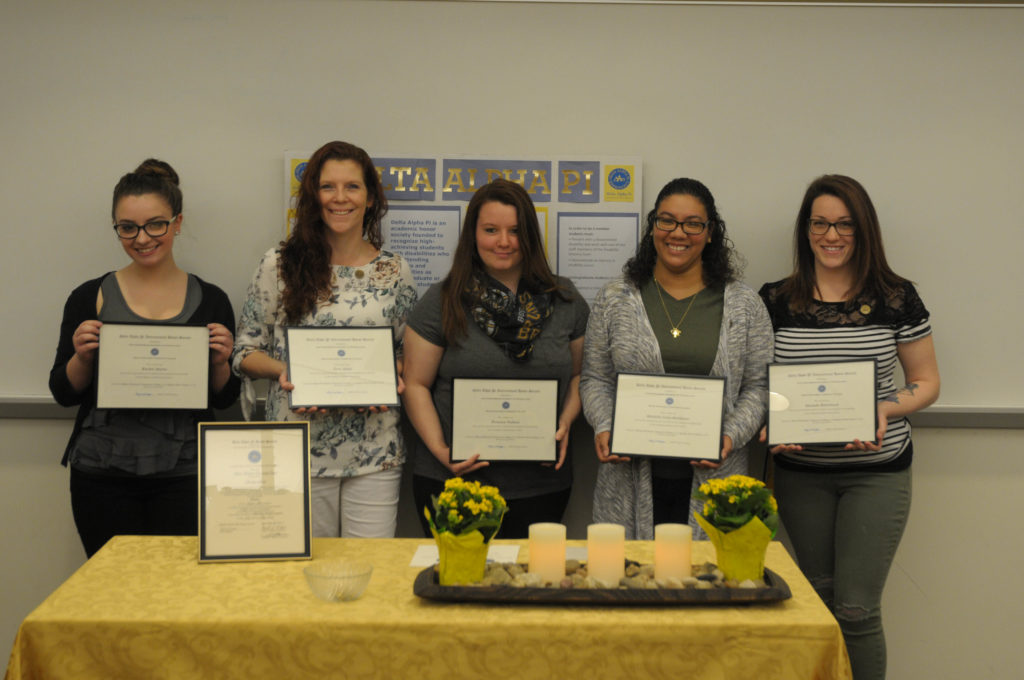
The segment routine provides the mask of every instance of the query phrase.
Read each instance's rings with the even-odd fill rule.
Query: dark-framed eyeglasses
[[[159,237],[166,234],[170,225],[178,216],[174,216],[169,220],[154,220],[141,225],[130,222],[120,222],[112,225],[118,237],[124,240],[133,240],[137,238],[141,230],[144,230],[149,237]]]
[[[820,219],[808,219],[808,227],[811,234],[818,235],[826,235],[830,228],[835,228],[837,234],[841,236],[850,236],[854,234],[856,230],[856,225],[853,221],[847,220],[842,220],[838,222],[830,222]]]
[[[661,231],[668,232],[672,232],[678,227],[682,227],[683,232],[690,235],[698,235],[702,233],[711,221],[705,222],[690,219],[683,221],[678,221],[670,217],[663,215],[657,215],[654,220],[654,226]]]

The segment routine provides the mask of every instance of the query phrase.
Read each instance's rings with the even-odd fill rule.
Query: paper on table
[[[418,546],[413,556],[409,566],[414,567],[426,567],[438,563],[439,555],[436,544]],[[488,561],[505,563],[517,561],[520,546],[512,545],[490,545],[488,551]]]

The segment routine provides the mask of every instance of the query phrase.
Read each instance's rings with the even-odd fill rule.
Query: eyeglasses
[[[660,215],[655,217],[654,226],[658,229],[665,232],[672,232],[678,227],[682,227],[684,233],[692,235],[698,235],[702,233],[710,222],[704,222],[693,220],[678,221],[670,217]]]
[[[141,230],[144,230],[149,237],[159,237],[166,234],[169,226],[178,216],[174,216],[171,220],[153,220],[143,225],[127,222],[118,223],[112,226],[118,237],[124,240],[133,240],[137,238]]]
[[[843,236],[851,236],[855,233],[856,227],[854,222],[847,220],[836,222],[830,222],[818,219],[809,219],[808,224],[810,233],[816,235],[826,235],[830,228],[834,227],[838,235]]]

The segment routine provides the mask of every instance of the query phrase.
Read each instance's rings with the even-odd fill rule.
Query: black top
[[[96,398],[95,373],[89,387],[80,393],[75,391],[66,375],[66,366],[74,354],[73,335],[78,326],[85,321],[97,318],[96,300],[104,275],[86,282],[72,291],[65,304],[60,330],[60,337],[49,379],[49,388],[56,402],[63,406],[79,406],[75,424],[61,463],[66,466],[71,449],[82,428],[82,424],[87,414],[95,408]],[[235,329],[234,313],[227,295],[219,288],[196,277],[202,289],[202,299],[196,311],[187,321],[191,324],[221,323],[234,335]],[[233,373],[221,391],[214,393],[211,387],[209,397],[210,409],[193,411],[197,420],[215,420],[213,408],[222,409],[230,407],[237,400],[240,389],[240,380]]]

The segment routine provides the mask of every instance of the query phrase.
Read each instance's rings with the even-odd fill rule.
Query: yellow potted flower
[[[467,584],[479,582],[483,579],[489,542],[499,530],[507,505],[495,486],[483,486],[477,481],[466,481],[459,477],[446,480],[444,491],[438,496],[432,496],[433,514],[428,507],[423,509],[438,547],[439,555],[439,581],[441,585]]]
[[[748,580],[757,581],[763,579],[765,554],[769,543],[776,533],[779,522],[776,500],[763,482],[745,475],[733,475],[722,479],[710,479],[699,487],[695,497],[704,502],[701,514],[695,515],[697,521],[704,530],[715,547],[718,565],[726,579],[739,581]]]

